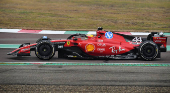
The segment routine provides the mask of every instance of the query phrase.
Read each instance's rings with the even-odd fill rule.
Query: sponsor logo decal
[[[111,32],[107,32],[106,31],[105,36],[107,39],[112,39],[113,37],[113,33]]]
[[[117,53],[117,50],[115,50],[115,46],[113,46],[108,49],[112,49],[111,53],[112,52],[113,53]]]
[[[67,45],[70,45],[70,41],[67,41]]]
[[[90,43],[91,44],[88,44],[85,46],[86,52],[94,52],[95,48],[95,45]]]
[[[97,52],[98,51],[102,52],[105,51],[105,48],[97,48]]]
[[[125,51],[125,49],[122,49],[119,45],[119,49],[115,49],[117,48],[114,46],[113,46],[109,48],[109,50],[110,48],[112,53],[117,53],[123,51]]]
[[[106,47],[106,45],[101,43],[98,43],[97,46]]]
[[[154,42],[163,42],[161,40],[157,40]]]
[[[119,45],[119,52],[124,51],[126,50],[124,49],[122,49]]]
[[[63,48],[63,45],[58,45],[58,48]]]
[[[156,43],[165,43],[166,42],[166,38],[160,37],[154,37],[153,39],[155,40],[152,40]]]
[[[98,42],[103,42],[103,40],[99,39],[98,38]]]
[[[65,44],[65,42],[54,42],[54,44]]]
[[[159,40],[155,40],[155,42],[160,42],[165,43],[165,41]]]
[[[156,38],[159,39],[167,39],[165,38]]]
[[[21,52],[29,51],[31,49],[29,48],[25,48],[27,49],[22,49]]]

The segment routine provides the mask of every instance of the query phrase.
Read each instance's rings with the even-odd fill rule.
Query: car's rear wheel
[[[40,41],[37,43],[35,52],[36,56],[40,59],[50,59],[54,56],[55,52],[55,49],[53,45],[50,41],[46,40],[41,40],[43,41]]]
[[[159,50],[158,51],[158,46],[152,41],[146,41],[142,43],[139,48],[139,53],[142,59],[143,58],[145,60],[153,60],[157,57]]]

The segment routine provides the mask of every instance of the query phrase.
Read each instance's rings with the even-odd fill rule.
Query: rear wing
[[[166,52],[167,50],[166,45],[167,47],[167,37],[165,35],[164,36],[162,32],[158,33],[159,32],[151,32],[151,34],[149,34],[147,38],[148,40],[152,40],[153,42],[157,44],[160,50],[160,52]]]

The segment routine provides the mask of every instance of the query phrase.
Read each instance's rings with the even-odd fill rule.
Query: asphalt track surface
[[[120,87],[125,86],[144,86],[148,88],[149,90],[148,86],[151,87],[155,87],[155,91],[158,87],[162,87],[159,91],[155,92],[161,92],[163,87],[166,87],[164,92],[168,92],[169,91],[170,83],[170,67],[163,66],[157,67],[152,66],[152,67],[130,66],[59,66],[51,65],[53,66],[45,65],[34,65],[30,66],[16,65],[1,65],[0,68],[0,85],[53,85],[61,86],[59,85],[68,86],[116,86]],[[157,59],[153,61],[133,60],[111,60],[107,61],[103,60],[80,60],[62,59],[58,59],[56,54],[51,60],[39,60],[35,55],[33,51],[31,54],[33,56],[25,57],[15,57],[7,55],[5,54],[7,53],[13,50],[14,49],[0,48],[0,62],[65,62],[69,63],[73,62],[78,63],[135,63],[149,63],[147,64],[157,63],[164,64],[162,63],[170,64],[170,51],[161,53],[161,59]],[[0,33],[0,44],[14,44],[31,43],[35,43],[37,39],[38,39],[44,35],[37,34],[13,33]],[[70,35],[45,35],[53,39],[65,39]],[[167,45],[170,45],[170,39],[168,36],[168,41]],[[5,90],[5,86],[0,86],[0,92],[3,87]],[[105,92],[110,92],[108,91],[102,91]],[[145,36],[140,36],[143,37],[147,37]],[[140,88],[135,88],[138,89],[142,89]],[[150,91],[146,91],[144,92],[148,92]]]

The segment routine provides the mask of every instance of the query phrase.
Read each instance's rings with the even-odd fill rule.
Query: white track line
[[[20,29],[0,29],[0,32],[4,32],[13,33],[18,33],[18,31],[22,30]]]
[[[46,30],[43,30],[37,34],[63,34],[67,31],[56,31]]]
[[[132,36],[133,35],[149,35],[151,33],[141,32],[130,32]]]

